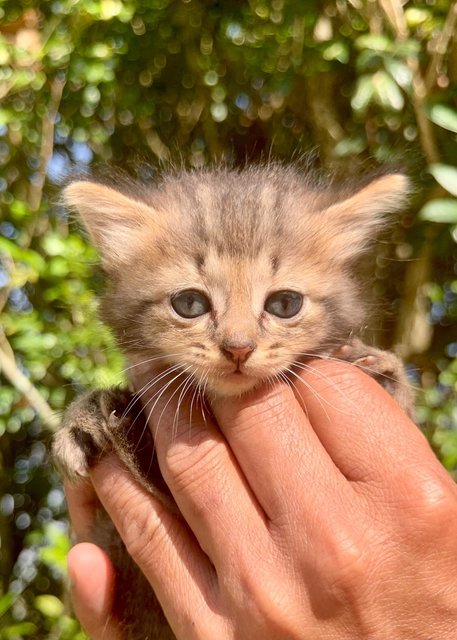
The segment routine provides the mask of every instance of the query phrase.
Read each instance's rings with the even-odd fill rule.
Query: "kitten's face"
[[[104,305],[104,316],[115,330],[123,350],[135,362],[157,357],[152,363],[162,369],[169,367],[184,382],[189,374],[206,391],[216,395],[240,395],[267,380],[290,373],[294,365],[313,353],[323,353],[343,343],[361,320],[361,306],[349,266],[381,218],[381,211],[397,208],[407,189],[404,176],[394,175],[381,177],[353,195],[334,201],[327,192],[311,188],[294,171],[269,168],[240,173],[222,171],[182,175],[164,181],[160,188],[132,199],[97,183],[74,183],[66,189],[66,199],[79,210],[100,252],[112,284]]]
[[[255,257],[219,255],[215,249],[209,249],[203,261],[196,263],[193,256],[181,252],[158,265],[154,259],[137,265],[136,274],[124,282],[138,282],[139,299],[133,300],[129,311],[127,288],[119,289],[116,296],[124,301],[122,314],[133,320],[118,324],[124,349],[140,361],[152,355],[168,356],[162,364],[178,364],[192,373],[197,381],[209,391],[217,395],[228,395],[244,393],[266,379],[282,373],[303,356],[333,343],[332,329],[340,335],[341,326],[334,327],[326,317],[326,293],[330,294],[332,283],[325,276],[316,280],[310,269],[295,270],[273,263],[269,251],[264,251]],[[107,314],[113,319],[113,296],[109,297]],[[138,301],[141,305],[140,313],[136,311]],[[354,316],[360,311],[355,307]]]

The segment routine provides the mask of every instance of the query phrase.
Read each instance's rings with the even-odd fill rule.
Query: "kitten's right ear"
[[[132,248],[140,238],[145,226],[151,227],[151,223],[155,218],[153,209],[143,202],[127,196],[105,185],[87,181],[75,181],[67,186],[63,192],[63,201],[67,207],[76,211],[81,218],[94,244],[100,251],[102,263],[106,269],[115,268],[127,262],[132,255]]]

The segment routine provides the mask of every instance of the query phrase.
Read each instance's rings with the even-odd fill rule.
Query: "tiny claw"
[[[108,423],[116,424],[119,420],[119,416],[117,414],[116,410],[114,409],[110,414],[109,418]]]
[[[362,357],[354,361],[354,364],[358,365],[371,366],[375,365],[377,361],[376,357],[371,355],[367,355],[369,356]]]

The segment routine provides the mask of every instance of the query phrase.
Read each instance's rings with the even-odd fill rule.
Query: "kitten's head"
[[[242,394],[265,380],[285,374],[295,363],[315,353],[323,353],[345,342],[360,325],[363,312],[359,287],[353,275],[353,264],[383,225],[386,214],[403,207],[408,193],[408,180],[399,173],[383,175],[350,190],[339,190],[310,181],[294,168],[268,167],[234,171],[224,169],[182,173],[164,177],[157,186],[120,189],[88,181],[75,181],[64,190],[65,203],[78,211],[99,253],[110,284],[103,305],[104,317],[113,328],[125,353],[134,361],[156,358],[161,367],[177,367],[172,371],[192,373],[195,382],[216,395]]]

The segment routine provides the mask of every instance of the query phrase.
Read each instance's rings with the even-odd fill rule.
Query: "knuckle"
[[[144,513],[142,514],[137,514],[135,518],[125,525],[125,533],[124,540],[127,551],[132,558],[141,566],[147,566],[154,557],[164,538],[166,533],[159,520]]]
[[[259,630],[263,629],[266,637],[272,638],[285,637],[292,639],[302,637],[295,628],[294,616],[290,614],[293,606],[291,599],[291,585],[283,576],[269,570],[259,573],[247,567],[241,569],[238,577],[239,581],[234,604],[235,609],[242,610],[244,619],[249,621],[249,631],[252,627]],[[241,629],[239,637],[251,637],[246,634],[246,629]]]
[[[360,542],[350,533],[340,531],[334,540],[333,547],[327,557],[327,571],[331,574],[332,578],[329,583],[344,590],[349,588],[353,589],[355,585],[361,584],[368,573],[371,564],[367,550],[367,545]]]
[[[357,594],[364,591],[372,573],[374,563],[376,562],[374,549],[375,547],[372,533],[363,528],[349,526],[345,527],[341,522],[336,522],[321,541],[319,546],[320,550],[316,558],[313,570],[319,583],[319,589],[322,599],[333,606],[343,605]]]
[[[140,564],[153,556],[154,549],[159,546],[162,539],[165,533],[165,529],[162,525],[161,516],[161,510],[165,511],[165,507],[156,507],[152,510],[141,500],[139,500],[136,494],[132,495],[130,491],[125,491],[124,495],[118,497],[118,510],[122,517],[118,526],[120,535],[128,552],[136,562]]]
[[[168,450],[165,461],[165,471],[166,478],[173,490],[178,493],[184,493],[189,491],[204,490],[208,483],[208,478],[220,473],[224,458],[225,448],[224,443],[207,439],[193,447],[187,443],[176,443]]]
[[[428,530],[432,533],[444,526],[449,524],[449,520],[456,511],[457,502],[455,493],[448,488],[440,479],[430,475],[426,478],[423,478],[417,481],[414,489],[411,493],[410,504],[410,513],[412,516],[409,521],[413,527],[417,527],[418,520],[420,522],[422,535]]]

